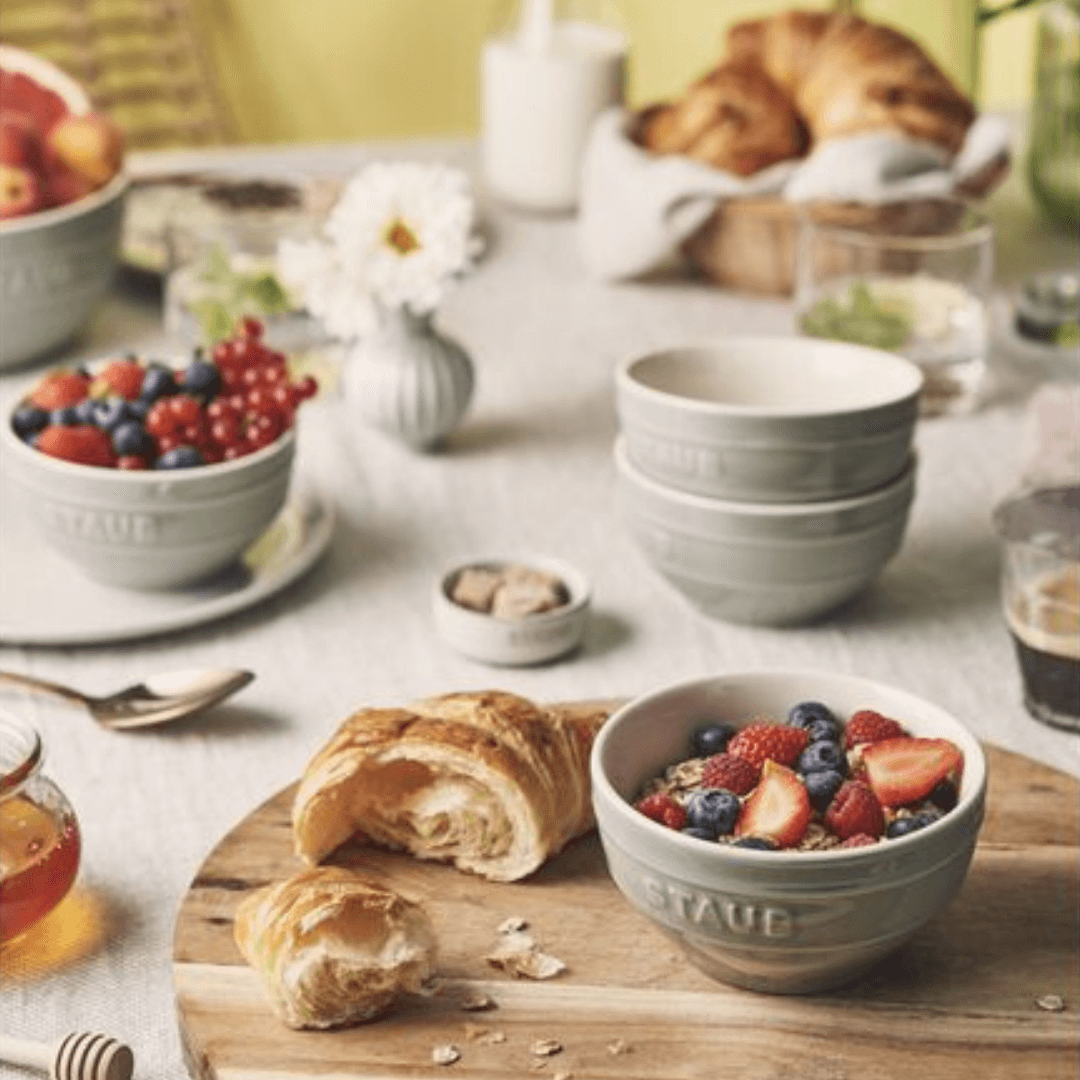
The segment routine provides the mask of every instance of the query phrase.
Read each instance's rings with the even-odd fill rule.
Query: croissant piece
[[[402,994],[419,992],[435,972],[436,938],[424,909],[403,897],[339,867],[307,869],[287,880],[263,887],[245,898],[237,909],[233,935],[245,959],[261,974],[275,1012],[292,1028],[328,1028],[367,1021],[387,1011]]]
[[[972,104],[915,42],[898,31],[851,14],[791,11],[773,17],[736,24],[729,32],[727,42],[731,55],[759,65],[792,98],[796,111],[805,119],[814,141],[890,128],[936,143],[950,154],[957,153],[976,114]]]
[[[296,852],[311,863],[321,862],[346,840],[359,838],[409,852],[418,858],[452,862],[456,867],[499,881],[516,880],[532,872],[567,843],[593,826],[588,769],[592,741],[608,713],[604,708],[541,707],[507,692],[454,693],[420,701],[404,709],[364,709],[349,717],[305,768],[291,814]]]
[[[671,105],[654,107],[640,120],[639,141],[653,152],[681,154],[740,175],[749,175],[775,162],[804,155],[810,142],[807,130],[788,97],[756,62],[748,59],[736,59],[721,65],[696,82],[682,100]]]

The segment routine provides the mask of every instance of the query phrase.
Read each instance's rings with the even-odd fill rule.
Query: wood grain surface
[[[1077,1080],[1080,1071],[1080,786],[1075,779],[1011,753],[989,746],[988,813],[970,874],[957,901],[863,979],[837,992],[809,997],[776,997],[741,991],[712,981],[691,967],[676,946],[626,903],[611,882],[595,834],[577,841],[526,881],[499,885],[438,865],[368,848],[345,848],[335,857],[426,905],[439,935],[442,989],[374,1023],[331,1032],[292,1032],[272,1015],[258,975],[245,964],[232,940],[233,912],[246,892],[301,868],[291,851],[291,787],[255,810],[222,839],[199,871],[180,907],[175,930],[174,975],[180,1032],[189,1069],[196,1080],[289,1080],[301,1077],[349,1077],[376,1080],[437,1076],[487,1080],[536,1076],[623,1080],[997,1080]],[[563,976],[543,982],[515,980],[485,964],[501,922],[512,915],[526,919],[533,937],[569,966]],[[486,992],[498,1007],[481,1014],[461,1010],[467,993]],[[462,1056],[450,1067],[433,1064],[431,1049],[451,1042]],[[531,1046],[541,1039],[555,1039],[563,1048],[551,1057],[536,1057]],[[1037,1003],[1051,994],[1063,1000],[1065,1009],[1051,1012]]]

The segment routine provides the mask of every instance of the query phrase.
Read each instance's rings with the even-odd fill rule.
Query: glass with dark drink
[[[1026,706],[1033,716],[1048,724],[1080,732],[1080,484],[1029,491],[1004,502],[995,513],[995,521],[1004,540],[1003,602],[1006,622],[1016,650],[1022,678]]]

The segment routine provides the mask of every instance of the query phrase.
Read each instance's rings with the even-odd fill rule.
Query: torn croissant
[[[387,889],[341,868],[325,867],[302,871],[288,880],[263,887],[245,898],[238,907],[233,934],[244,958],[261,974],[273,1007],[284,1023],[293,1028],[328,1028],[368,1021],[388,1010],[402,994],[419,992],[435,972],[436,938],[422,907]]]
[[[359,837],[427,859],[451,862],[457,867],[497,881],[517,880],[536,870],[546,859],[593,825],[588,772],[591,743],[609,711],[602,707],[541,707],[507,692],[454,693],[418,702],[405,709],[365,709],[348,718],[308,765],[295,798],[292,817],[296,853],[316,864],[350,838]]]

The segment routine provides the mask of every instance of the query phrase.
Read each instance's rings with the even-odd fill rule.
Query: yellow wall
[[[222,94],[234,117],[242,142],[304,141],[475,133],[478,127],[478,57],[483,40],[512,7],[512,0],[192,0],[193,11],[220,76]],[[781,10],[791,5],[774,0],[615,0],[631,38],[630,95],[634,104],[673,95],[715,62],[724,28],[736,19]],[[891,23],[915,36],[966,88],[971,88],[973,0],[861,0],[859,7],[870,17]],[[1024,11],[992,23],[984,35],[979,100],[987,108],[1021,108],[1030,89],[1035,11]],[[829,3],[804,0],[802,7],[828,7]]]

